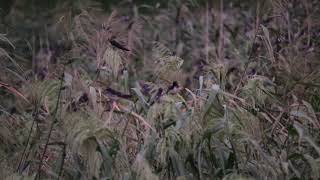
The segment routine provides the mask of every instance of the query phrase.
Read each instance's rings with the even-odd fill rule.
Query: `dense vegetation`
[[[101,1],[78,0],[70,1],[54,0],[50,1],[36,0],[0,1],[0,60],[0,177],[7,179],[120,179],[124,180],[141,179],[179,179],[320,179],[320,31],[320,2],[316,0],[271,0],[243,1],[237,0],[225,1],[221,0],[205,1],[188,0],[150,1]]]

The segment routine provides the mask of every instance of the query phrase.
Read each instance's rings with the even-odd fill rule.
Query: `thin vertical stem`
[[[218,51],[219,63],[222,63],[224,60],[224,28],[223,28],[224,26],[223,11],[224,13],[223,8],[223,0],[220,0],[220,4],[219,21],[219,42]]]
[[[206,21],[205,36],[205,54],[206,62],[209,63],[209,9],[208,0],[206,3]]]
[[[58,96],[55,108],[52,114],[53,118],[51,123],[50,128],[46,141],[44,149],[42,154],[40,158],[40,162],[38,167],[38,171],[35,179],[41,179],[40,176],[41,167],[43,163],[44,158],[49,144],[49,140],[50,140],[53,129],[54,126],[57,121],[57,119],[56,114],[57,116],[60,101],[62,92],[62,88],[64,80],[64,73],[65,67],[64,65],[62,72],[62,76],[60,80],[60,87],[59,89]]]

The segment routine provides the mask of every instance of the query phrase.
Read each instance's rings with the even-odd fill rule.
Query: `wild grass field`
[[[126,0],[113,1],[91,0],[50,0],[3,0],[0,6],[0,179],[15,180],[25,179],[136,180],[157,180],[262,179],[308,179],[320,180],[320,4],[317,0],[167,0],[138,1]]]

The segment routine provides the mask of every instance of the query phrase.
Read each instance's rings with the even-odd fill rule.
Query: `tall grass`
[[[318,16],[320,9],[318,1],[275,1],[271,0],[242,3],[238,1],[203,2],[199,1],[169,1],[165,4],[141,5],[125,2],[110,14],[101,11],[96,3],[87,7],[76,4],[71,5],[61,4],[51,11],[45,12],[53,15],[46,27],[34,26],[38,33],[23,44],[16,36],[14,42],[9,41],[15,33],[1,37],[0,57],[3,61],[4,70],[0,72],[0,95],[2,99],[0,106],[0,174],[7,179],[208,179],[320,179],[319,114],[319,67]],[[11,22],[12,31],[22,25]],[[15,18],[13,10],[8,16]]]

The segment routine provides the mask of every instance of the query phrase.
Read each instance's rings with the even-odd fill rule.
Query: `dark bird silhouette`
[[[114,39],[110,39],[112,40],[109,40],[110,44],[117,48],[118,48],[125,51],[130,51],[130,50],[119,43],[115,40]]]
[[[125,94],[121,92],[115,90],[111,88],[106,88],[104,92],[106,94],[110,97],[112,97],[116,99],[119,98],[127,99],[131,99],[133,96],[130,94]]]
[[[176,89],[174,88],[179,88],[179,85],[177,81],[175,81],[172,83],[173,84],[169,86],[166,92],[167,93],[171,92],[169,91]]]
[[[71,104],[68,106],[68,110],[75,112],[78,111],[81,106],[81,105],[86,104],[88,103],[89,99],[88,95],[87,93],[83,93],[79,98],[78,100],[73,100]]]
[[[163,93],[163,89],[161,88],[159,88],[156,94],[155,99],[155,100],[159,100]]]
[[[159,101],[159,100],[163,94],[163,89],[161,88],[159,88],[154,98],[152,99],[150,99],[149,103],[151,107],[155,102]]]

